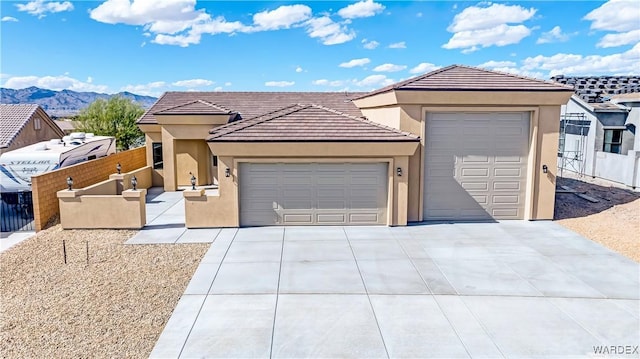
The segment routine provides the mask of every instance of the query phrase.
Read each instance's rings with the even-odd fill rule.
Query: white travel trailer
[[[2,193],[2,197],[5,202],[12,202],[8,199],[15,196],[16,192],[31,191],[31,176],[86,161],[106,156],[116,152],[116,141],[114,137],[104,136],[95,136],[91,133],[76,132],[59,139],[54,139],[27,146],[11,151],[3,153],[0,157],[0,189]]]

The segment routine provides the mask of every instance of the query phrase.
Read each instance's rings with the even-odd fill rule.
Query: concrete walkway
[[[154,187],[148,190],[146,201],[146,217],[147,225],[140,230],[140,232],[126,242],[126,244],[160,244],[183,243],[211,243],[219,233],[220,229],[187,229],[185,226],[185,214],[183,193],[179,191],[177,192],[164,192],[162,188]]]
[[[25,240],[35,236],[35,231],[20,231],[18,232],[1,232],[0,239],[0,253],[5,251],[17,244]]]
[[[200,357],[236,358],[259,357],[287,358],[330,357],[358,358],[421,357],[591,357],[604,346],[630,351],[625,357],[637,357],[640,334],[640,265],[551,222],[512,221],[503,223],[431,224],[406,227],[271,227],[216,230],[217,235],[172,314],[151,355],[155,358]]]

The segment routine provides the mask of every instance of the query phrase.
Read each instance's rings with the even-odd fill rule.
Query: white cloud
[[[163,89],[169,85],[163,81],[157,81],[155,82],[151,82],[146,84],[128,85],[121,88],[120,91],[124,91],[133,93],[141,95],[153,96],[157,97],[165,91]]]
[[[478,67],[483,68],[493,69],[501,67],[512,67],[516,66],[516,63],[511,61],[496,61],[492,60],[478,65]]]
[[[318,79],[320,80],[316,80],[312,81],[312,84],[315,85],[323,86],[340,87],[344,85],[344,81],[340,81],[338,80],[332,81],[325,79]]]
[[[355,31],[349,30],[346,26],[336,23],[327,16],[322,16],[324,17],[315,18],[308,20],[306,24],[308,25],[307,33],[312,38],[319,38],[324,45],[332,45],[344,43],[350,41],[356,37]]]
[[[301,5],[287,5],[281,6],[274,10],[261,12],[254,15],[253,18],[255,30],[259,31],[268,30],[287,29],[294,25],[298,24],[309,19],[311,16],[312,12],[311,8],[305,5]]]
[[[25,12],[32,15],[42,18],[46,16],[46,13],[55,13],[74,10],[73,4],[69,1],[59,2],[53,1],[35,0],[29,2],[25,4],[16,4],[18,11]]]
[[[365,0],[347,6],[343,8],[338,11],[338,15],[345,19],[349,19],[369,17],[374,16],[379,13],[383,11],[386,7],[381,4],[377,3],[372,0]]]
[[[388,48],[395,49],[404,49],[406,48],[406,44],[403,40],[402,42],[393,43],[388,46]]]
[[[607,34],[598,42],[597,47],[605,48],[616,47],[635,43],[640,42],[640,29],[627,32],[619,33],[613,33]]]
[[[416,15],[416,17],[420,18],[423,17],[423,13],[422,12],[418,12]]]
[[[9,16],[3,16],[0,21],[3,22],[18,22],[19,20],[17,18]]]
[[[380,43],[374,40],[369,41],[366,39],[364,39],[360,42],[362,43],[364,48],[367,49],[372,50],[378,47]]]
[[[8,77],[3,86],[8,88],[19,89],[35,86],[41,88],[53,90],[60,90],[67,89],[77,91],[105,92],[108,90],[108,86],[104,85],[98,85],[88,82],[84,82],[70,77],[66,75],[60,76],[45,76],[41,77],[35,76],[24,76]]]
[[[340,67],[347,68],[352,68],[358,66],[363,66],[371,62],[369,58],[360,58],[358,59],[353,59],[347,62],[342,63],[338,66]]]
[[[563,33],[560,26],[556,26],[551,30],[544,33],[540,36],[536,42],[536,44],[552,43],[557,42],[564,42],[570,39],[570,35]]]
[[[586,15],[583,19],[592,21],[591,30],[597,30],[623,32],[631,31],[637,29],[640,22],[640,9],[636,1],[620,0],[610,0]]]
[[[410,73],[415,74],[422,74],[436,70],[442,67],[438,66],[431,63],[420,63],[409,71]]]
[[[228,87],[228,86],[232,86],[232,83],[230,82],[225,82],[225,84],[224,85]]]
[[[534,16],[537,10],[533,8],[527,9],[517,5],[507,5],[492,3],[481,3],[477,6],[469,6],[456,15],[447,30],[453,34],[449,41],[441,47],[448,49],[463,49],[463,53],[469,53],[477,50],[481,47],[502,46],[519,43],[522,39],[530,35],[531,29],[519,23],[530,19]],[[519,24],[521,25],[508,25],[510,24]]]
[[[292,81],[267,81],[269,82],[265,82],[265,86],[270,87],[287,87],[292,86],[296,83]]]
[[[173,86],[182,87],[194,88],[197,87],[204,87],[213,85],[216,82],[204,79],[191,79],[189,80],[185,80],[177,81],[172,83]]]
[[[407,66],[403,65],[398,65],[389,63],[385,63],[374,68],[373,71],[378,72],[396,72],[401,71],[407,68]]]
[[[215,93],[216,92],[220,92],[223,91],[223,87],[217,86],[219,87],[214,88]]]
[[[370,88],[374,88],[387,86],[395,82],[394,80],[386,77],[385,75],[378,74],[376,75],[370,75],[359,81],[355,81],[355,84],[360,87]]]
[[[522,69],[526,71],[547,71],[549,76],[553,76],[561,74],[568,75],[618,74],[623,75],[640,74],[640,67],[637,66],[640,55],[640,43],[637,43],[633,48],[621,53],[606,55],[587,55],[559,53],[551,56],[545,56],[541,55],[526,58],[523,62]]]
[[[464,53],[468,53],[479,50],[479,47],[499,46],[498,47],[519,43],[524,38],[530,35],[531,30],[523,25],[511,26],[506,24],[502,24],[493,28],[457,32],[453,36],[446,44],[441,47],[447,49],[453,49],[462,48]]]
[[[298,66],[297,66],[295,70],[296,73],[300,73],[304,71],[302,67]]]

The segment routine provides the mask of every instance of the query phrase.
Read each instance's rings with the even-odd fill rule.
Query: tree
[[[142,106],[134,102],[130,99],[118,95],[112,97],[107,100],[103,99],[98,99],[92,103],[85,109],[81,110],[77,118],[79,131],[91,132],[97,135],[112,136],[116,138],[117,146],[119,150],[126,150],[143,143],[144,135],[137,126],[136,121],[144,112]]]

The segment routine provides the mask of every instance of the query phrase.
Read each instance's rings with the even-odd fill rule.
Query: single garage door
[[[387,163],[241,163],[239,169],[240,226],[287,225],[354,225],[387,224]]]
[[[428,220],[475,220],[498,219],[524,219],[524,212],[529,134],[529,113],[429,113],[427,117],[425,155],[424,218]]]

